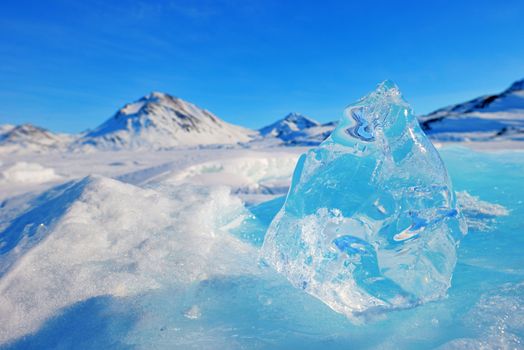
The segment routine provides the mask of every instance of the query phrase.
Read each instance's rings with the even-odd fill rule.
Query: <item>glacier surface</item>
[[[456,248],[466,229],[445,167],[438,153],[422,131],[409,106],[402,97],[398,87],[387,81],[379,85],[376,90],[347,108],[343,117],[330,137],[319,146],[302,155],[297,164],[285,203],[270,225],[260,253],[264,261],[286,277],[293,285],[320,299],[330,307],[356,321],[363,312],[408,307],[443,297],[449,287],[456,262]]]

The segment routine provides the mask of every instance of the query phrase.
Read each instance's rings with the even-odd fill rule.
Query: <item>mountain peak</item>
[[[157,91],[153,91],[139,100],[143,101],[154,102],[158,102],[172,100],[179,100],[179,99],[167,93]]]
[[[143,111],[143,109],[150,105],[154,104],[165,105],[171,105],[183,102],[185,103],[185,101],[172,96],[166,93],[155,91],[153,91],[134,102],[126,104],[124,107],[119,110],[115,116],[117,118],[123,115],[124,116],[134,115]]]
[[[287,114],[283,119],[287,120],[289,119],[293,119],[306,118],[308,118],[300,113],[296,112],[291,112]]]
[[[157,91],[153,91],[148,95],[146,95],[150,98],[163,98],[167,96],[169,96],[169,94],[163,92]]]
[[[316,121],[306,116],[295,112],[293,112],[288,114],[283,118],[272,124],[262,128],[259,131],[262,136],[271,136],[286,140],[293,137],[293,135],[306,129],[313,127],[319,126],[321,124]]]
[[[207,144],[234,144],[240,142],[246,142],[251,139],[252,131],[226,123],[210,112],[191,103],[165,93],[154,91],[134,102],[127,104],[100,126],[86,134],[78,143],[85,145],[90,145],[105,149],[120,149],[124,148],[133,149],[139,148],[160,149],[181,146]]]
[[[301,129],[313,126],[319,125],[320,124],[316,121],[302,114],[296,112],[292,112],[288,114],[282,119],[282,121],[291,122],[297,124],[301,124],[301,127],[298,127]]]
[[[17,145],[26,148],[33,148],[38,151],[49,148],[56,148],[66,143],[70,139],[67,136],[53,133],[46,129],[27,123],[7,128],[0,128],[4,132],[0,134],[0,146],[13,145]]]
[[[6,134],[6,136],[13,137],[17,137],[31,136],[37,134],[48,135],[49,131],[43,128],[34,125],[32,124],[27,123],[19,125],[18,125],[11,128]]]

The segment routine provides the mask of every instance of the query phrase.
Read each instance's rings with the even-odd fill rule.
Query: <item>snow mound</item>
[[[0,172],[0,183],[17,183],[36,184],[59,180],[63,177],[55,173],[54,169],[50,168],[46,168],[37,163],[17,162],[16,163]]]
[[[296,155],[282,154],[278,156],[259,155],[252,157],[240,157],[208,162],[203,163],[191,166],[176,174],[169,181],[174,183],[179,182],[187,182],[210,186],[224,185],[232,188],[233,193],[253,193],[276,194],[284,194],[287,190],[289,186],[290,176],[294,168],[296,161]]]
[[[0,286],[0,344],[34,331],[48,318],[64,307],[98,296],[107,295],[117,297],[131,296],[166,285],[190,283],[222,274],[249,273],[255,270],[255,263],[242,262],[246,257],[253,256],[252,248],[225,232],[230,220],[242,215],[244,209],[240,200],[231,196],[226,188],[210,189],[187,186],[177,188],[159,184],[156,188],[144,189],[107,178],[90,176],[81,180],[62,185],[42,195],[46,200],[12,220],[10,224],[0,235],[2,276]]]

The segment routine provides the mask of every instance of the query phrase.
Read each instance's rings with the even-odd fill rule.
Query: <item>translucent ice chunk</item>
[[[302,155],[297,164],[285,203],[270,225],[261,250],[262,258],[295,285],[321,300],[336,311],[356,320],[359,314],[371,310],[408,307],[444,296],[449,287],[456,260],[456,247],[465,230],[465,224],[457,207],[454,193],[445,168],[436,150],[421,129],[409,106],[403,99],[396,85],[386,81],[373,92],[345,110],[345,114],[330,137],[319,146]]]

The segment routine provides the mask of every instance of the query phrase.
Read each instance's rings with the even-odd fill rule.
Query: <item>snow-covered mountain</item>
[[[218,144],[233,144],[249,141],[255,133],[251,130],[224,122],[212,113],[186,101],[161,92],[154,92],[133,103],[126,105],[107,121],[95,129],[88,132],[73,144],[73,148],[81,146],[92,146],[98,149],[164,149],[179,146],[184,146]]]
[[[524,141],[524,79],[515,82],[507,89],[499,94],[483,96],[470,101],[442,108],[427,115],[419,117],[420,124],[430,138],[439,141],[470,141],[509,140]],[[282,141],[278,144],[289,145],[315,145],[327,138],[337,125],[337,121],[321,124],[310,118],[292,112],[284,118],[270,125],[259,130],[261,135],[266,138],[276,138]]]
[[[261,135],[271,137],[277,137],[285,141],[293,137],[294,134],[308,128],[319,126],[321,124],[316,121],[308,117],[298,113],[292,112],[294,113],[290,113],[283,118],[272,124],[262,128],[259,130]]]
[[[274,123],[260,129],[259,130],[261,137],[267,140],[275,139],[279,140],[278,144],[291,145],[303,145],[305,146],[318,144],[328,137],[334,128],[336,124],[332,122],[330,123],[322,124],[308,117],[298,113],[291,113]]]
[[[63,134],[57,134],[43,128],[28,124],[17,125],[19,126],[7,125],[0,126],[0,151],[19,151],[42,152],[63,147],[71,140],[71,136]]]
[[[322,124],[304,115],[297,113],[291,113],[274,123],[255,131],[225,122],[210,112],[181,99],[159,92],[154,92],[133,103],[127,104],[113,116],[100,126],[79,136],[54,133],[42,128],[28,124],[16,126],[6,124],[0,126],[0,153],[35,152],[39,153],[67,148],[73,150],[83,150],[87,148],[95,150],[145,149],[152,150],[204,145],[225,145],[240,144],[244,147],[289,146],[310,146],[319,144],[329,136],[336,126],[336,121]],[[422,127],[431,138],[438,141],[455,141],[524,140],[524,79],[514,83],[506,90],[499,94],[483,96],[467,102],[446,107],[419,118]]]
[[[431,138],[443,141],[484,141],[494,139],[503,139],[524,140],[524,79],[515,82],[506,90],[498,94],[482,96],[467,102],[449,106],[435,111],[427,115],[419,117],[422,127]]]
[[[513,83],[509,88],[499,94],[483,96],[464,103],[449,106],[435,111],[427,115],[419,117],[420,124],[430,138],[439,141],[471,141],[508,140],[524,141],[524,79]],[[296,113],[292,113],[284,118],[259,130],[261,135],[267,139],[275,138],[281,140],[278,145],[315,145],[327,138],[336,126],[337,121],[321,124],[312,119]]]

